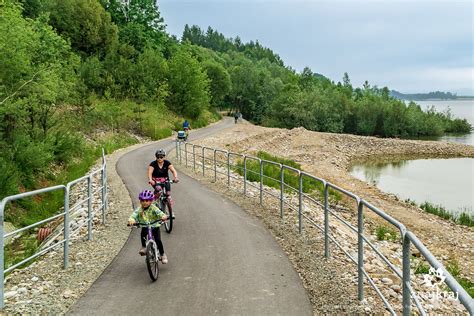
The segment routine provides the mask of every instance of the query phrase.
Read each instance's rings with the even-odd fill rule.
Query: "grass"
[[[435,205],[428,202],[423,202],[420,206],[423,210],[429,213],[436,215],[445,219],[450,220],[458,224],[470,227],[474,227],[474,216],[466,212],[463,212],[458,215],[454,215],[454,213],[447,210],[443,207],[439,205]]]
[[[468,293],[472,297],[474,297],[474,283],[469,280],[465,278],[460,277],[461,269],[457,260],[453,259],[448,261],[446,265],[446,269],[458,282]],[[429,274],[430,265],[423,261],[418,263],[415,269],[415,274]]]
[[[36,236],[32,234],[21,238],[17,239],[11,243],[5,246],[5,269],[6,269],[15,264],[29,257],[34,254],[37,250],[39,246],[39,242],[37,241]],[[34,260],[32,260],[24,264],[31,264]]]
[[[460,274],[461,270],[459,266],[459,264],[457,260],[453,259],[454,260],[451,260],[447,263],[446,268],[448,271],[459,283],[468,293],[471,297],[474,297],[474,283],[467,279],[460,277]]]
[[[380,241],[385,240],[395,241],[398,239],[398,235],[396,231],[390,227],[383,225],[379,225],[381,226],[377,226],[375,231],[377,239],[378,240]]]
[[[280,190],[280,181],[281,171],[279,166],[273,164],[265,163],[263,165],[263,184]],[[301,170],[301,165],[294,161],[286,158],[277,157],[263,151],[259,151],[256,156],[263,160],[271,161],[277,163]],[[304,193],[319,192],[323,197],[324,191],[324,187],[321,182],[309,177],[303,177],[302,182],[302,190]],[[260,166],[259,162],[253,159],[247,159],[247,178],[249,181],[260,182]],[[285,184],[297,190],[299,186],[299,177],[297,173],[291,170],[286,169],[283,171]],[[331,189],[328,190],[331,199],[338,201],[342,198],[339,193]],[[239,160],[234,170],[243,176],[243,170],[244,164],[243,160]],[[285,187],[285,192],[295,192],[295,191]]]
[[[423,262],[419,262],[415,269],[415,274],[428,274],[429,272],[430,267],[427,263]]]

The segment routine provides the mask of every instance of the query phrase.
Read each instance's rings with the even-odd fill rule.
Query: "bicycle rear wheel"
[[[164,200],[161,204],[161,210],[168,216],[168,220],[164,223],[165,229],[165,230],[167,233],[171,233],[173,226],[173,217],[172,208],[169,202],[170,201]]]
[[[152,281],[156,281],[158,277],[159,273],[159,264],[158,255],[156,252],[156,247],[154,246],[154,242],[149,242],[146,249],[146,261],[147,267],[150,277]]]

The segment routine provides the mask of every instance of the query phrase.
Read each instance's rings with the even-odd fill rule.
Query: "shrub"
[[[427,264],[423,262],[419,262],[415,269],[415,274],[428,274],[429,272],[430,266]]]
[[[11,162],[0,156],[0,200],[4,197],[18,193],[18,186],[19,180],[18,175],[18,171],[15,165]]]
[[[456,223],[470,227],[474,227],[474,216],[473,216],[466,212],[462,212],[457,217],[454,213],[450,212],[443,207],[439,205],[434,205],[428,202],[424,202],[419,206],[424,210],[429,213],[439,216],[445,219],[450,220]]]
[[[263,183],[265,185],[279,189],[281,185],[280,180],[281,171],[279,166],[273,164],[263,163]],[[274,156],[268,153],[261,151],[259,151],[256,156],[261,159],[278,163],[297,169],[301,170],[301,165],[292,160]],[[302,185],[302,190],[304,193],[308,193],[316,191],[324,195],[324,187],[322,183],[314,179],[307,177],[303,177]],[[293,192],[299,188],[299,177],[297,173],[291,170],[285,169],[284,172],[284,180],[286,185],[293,188],[293,189],[286,187],[284,191]],[[259,162],[253,159],[249,159],[247,162],[247,178],[249,181],[260,182],[260,166]],[[244,165],[243,160],[239,160],[234,170],[243,176],[243,169]],[[330,197],[336,200],[340,200],[341,198],[339,193],[330,189],[329,192]]]
[[[463,212],[456,218],[456,222],[459,224],[464,225],[470,227],[474,227],[474,216],[467,214],[469,213]]]
[[[50,144],[54,160],[60,163],[64,163],[70,160],[73,156],[81,153],[83,146],[82,140],[78,134],[74,134],[68,131],[56,131],[55,133],[51,133],[48,137],[48,143]]]
[[[397,232],[393,229],[384,225],[383,225],[376,227],[376,234],[377,240],[388,240],[395,241],[397,238]]]

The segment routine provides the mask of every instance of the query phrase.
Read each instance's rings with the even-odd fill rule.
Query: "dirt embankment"
[[[231,151],[252,154],[262,150],[277,156],[287,157],[301,164],[305,171],[329,181],[334,184],[352,192],[384,211],[404,224],[419,237],[435,256],[445,262],[456,258],[461,267],[461,275],[474,281],[474,229],[454,224],[438,217],[424,212],[417,207],[400,200],[392,194],[386,194],[374,186],[354,178],[349,173],[350,166],[355,162],[373,158],[406,159],[415,159],[431,157],[447,158],[452,157],[474,157],[474,146],[432,141],[424,141],[389,139],[340,134],[321,133],[308,131],[303,128],[296,128],[291,130],[259,127],[248,124],[238,124],[233,127],[199,142],[207,146],[226,149]]]

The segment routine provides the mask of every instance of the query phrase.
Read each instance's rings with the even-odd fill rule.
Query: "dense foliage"
[[[156,0],[3,0],[0,6],[0,197],[35,187],[38,182],[57,178],[57,168],[68,171],[74,163],[84,169],[88,167],[79,162],[86,160],[85,155],[96,155],[97,143],[130,143],[127,130],[157,138],[169,135],[183,117],[190,119],[193,126],[206,125],[218,109],[238,110],[249,120],[257,124],[287,128],[301,126],[314,131],[340,132],[388,137],[439,135],[445,132],[468,132],[470,127],[465,120],[452,119],[450,113],[424,112],[414,103],[407,104],[391,97],[388,88],[379,89],[366,83],[363,88],[353,88],[346,73],[338,84],[306,67],[300,74],[286,66],[278,55],[258,42],[242,43],[239,37],[229,39],[210,27],[205,32],[196,26],[186,26],[181,40],[167,34]]]
[[[269,126],[287,128],[302,126],[310,130],[329,132],[340,132],[364,135],[376,135],[384,137],[412,137],[432,135],[440,135],[446,132],[461,133],[469,132],[471,127],[465,119],[453,119],[450,112],[439,113],[432,109],[425,112],[414,102],[407,104],[391,96],[387,87],[381,89],[366,82],[363,88],[353,88],[346,72],[341,82],[335,83],[306,67],[300,75],[284,65],[278,55],[256,43],[243,44],[238,37],[234,39],[227,39],[221,34],[209,27],[206,33],[198,27],[186,25],[183,34],[183,40],[212,50],[214,56],[219,53],[214,59],[222,64],[230,75],[232,87],[224,99],[228,105],[243,113],[244,117],[258,124]],[[438,92],[428,95],[432,97],[451,97],[450,93],[445,94]]]
[[[457,95],[449,92],[443,92],[439,91],[426,93],[408,94],[404,94],[399,92],[395,90],[390,91],[390,95],[398,99],[407,100],[412,100],[416,101],[423,100],[450,100],[457,99]]]

